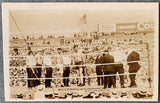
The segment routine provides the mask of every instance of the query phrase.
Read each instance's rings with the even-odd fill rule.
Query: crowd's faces
[[[127,46],[127,43],[132,40],[133,41],[134,39],[133,40],[132,39],[130,40],[130,39],[124,39],[124,40],[122,39],[122,40],[118,40],[116,42],[114,41],[113,42],[115,42],[115,44],[117,44],[117,46],[119,46],[122,50],[128,48],[126,46]],[[85,46],[88,46],[89,48],[93,48],[93,46],[98,46],[99,43],[94,41],[104,41],[100,39],[99,40],[94,40],[92,42],[93,45],[90,45],[87,42],[85,42],[85,45],[83,45],[81,47],[85,47]],[[78,48],[73,48],[70,51],[72,50],[73,52],[76,52],[79,51],[77,50]],[[118,44],[119,41],[124,41],[121,44]],[[16,52],[13,52],[13,55],[17,55],[17,53]],[[103,44],[102,45],[99,45],[101,48],[103,48]],[[135,39],[135,42],[138,43],[138,40]],[[23,55],[24,54],[18,53],[18,55]],[[56,54],[56,53],[51,52],[52,54]],[[124,44],[124,47],[121,44]],[[70,45],[73,45],[73,44],[70,44]],[[77,41],[79,41],[78,39]],[[104,44],[105,46],[106,44]],[[129,44],[130,46],[131,44]],[[126,46],[125,46],[126,43]],[[79,45],[80,46],[80,44]],[[88,45],[87,45],[88,44]],[[112,45],[113,46],[113,45]],[[116,46],[116,45],[115,45]],[[41,53],[42,54],[42,53]]]
[[[75,51],[77,54],[78,50],[78,47],[75,47]]]
[[[61,50],[57,50],[58,54],[61,54]]]
[[[42,51],[38,51],[37,54],[42,55],[43,55],[43,52]]]
[[[44,55],[48,55],[47,51],[44,51]]]
[[[65,55],[69,54],[69,52],[63,52],[64,56]]]
[[[42,55],[42,52],[40,51],[39,50],[38,54]]]
[[[14,55],[18,55],[18,51],[14,51]]]

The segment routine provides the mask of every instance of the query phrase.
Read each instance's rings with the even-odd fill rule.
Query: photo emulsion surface
[[[5,92],[5,97],[7,101],[78,101],[76,100],[85,101],[106,101],[110,100],[115,101],[152,101],[158,100],[158,29],[158,4],[154,3],[129,3],[127,4],[123,3],[119,4],[111,3],[97,3],[91,4],[79,3],[72,3],[68,4],[62,3],[40,4],[28,3],[18,4],[10,3],[11,4],[3,3],[3,24],[4,64]]]

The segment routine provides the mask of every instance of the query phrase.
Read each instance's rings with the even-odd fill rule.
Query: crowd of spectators
[[[146,46],[146,41],[150,44],[148,45],[153,45],[154,44],[154,40],[148,40],[151,38],[146,36],[144,37],[143,33],[142,36],[129,35],[125,35],[121,37],[116,35],[106,36],[96,38],[88,37],[83,37],[68,39],[62,41],[58,41],[62,43],[60,43],[59,47],[51,46],[52,44],[49,43],[50,46],[46,47],[41,47],[42,48],[37,47],[30,48],[33,55],[36,55],[37,51],[36,52],[37,48],[39,49],[43,56],[44,52],[49,56],[51,56],[52,64],[53,65],[55,65],[55,57],[57,54],[57,48],[62,48],[63,51],[61,55],[65,55],[67,54],[72,55],[70,54],[74,55],[75,50],[74,49],[75,47],[79,47],[77,48],[82,51],[82,54],[87,54],[91,56],[94,60],[96,57],[98,55],[93,53],[99,53],[103,52],[106,48],[110,47],[111,49],[111,53],[115,51],[118,46],[120,52],[122,53],[121,58],[122,58],[122,62],[126,62],[126,58],[128,54],[132,49],[137,50],[137,51],[140,55],[141,63],[141,67],[139,75],[137,75],[137,81],[140,80],[138,81],[144,80],[144,77],[148,77],[148,56],[147,52],[148,50]],[[14,49],[10,54],[10,61],[9,63],[11,68],[9,69],[10,73],[10,85],[26,85],[26,80],[24,79],[26,76],[27,75],[25,65],[26,67],[26,56],[28,56],[28,52],[24,51],[22,51],[16,50],[20,48],[14,48]],[[153,57],[154,59],[153,54],[154,52],[153,48],[155,47],[151,46],[150,46],[149,51],[151,60]],[[127,75],[128,69],[127,65],[124,65],[124,70]],[[76,75],[73,70],[73,72],[71,74],[72,77],[76,77]],[[153,65],[152,64],[151,66],[151,73],[153,73]],[[95,71],[93,69],[93,71],[91,74],[91,75],[95,75]],[[56,71],[56,68],[53,74],[55,77],[57,69]],[[93,81],[92,82],[96,81],[96,78],[95,78],[91,80]],[[53,79],[53,82],[55,82],[58,80]],[[152,63],[153,64],[154,61],[151,61],[151,65]],[[73,80],[69,82],[76,82]],[[41,45],[43,46],[43,44],[39,44]],[[33,43],[34,45],[34,40]],[[21,67],[23,68],[18,68]]]

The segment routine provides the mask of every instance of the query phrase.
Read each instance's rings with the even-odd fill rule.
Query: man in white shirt
[[[78,51],[78,47],[76,47],[77,51],[76,49],[77,52],[75,52],[79,55],[75,55],[75,60],[74,58],[75,62],[75,65],[82,65],[83,63],[83,58],[81,54],[82,54],[82,50],[80,48]],[[82,66],[76,66],[77,71],[78,73],[77,72],[78,76],[78,86],[83,86],[83,70]]]
[[[33,53],[29,52],[31,53],[28,53],[27,57],[26,55],[26,70],[28,75],[26,76],[29,78],[36,78],[36,74],[34,73],[36,73],[36,69],[32,67],[36,65],[36,61],[34,56]],[[36,86],[36,84],[37,80],[29,80],[28,78],[27,82],[28,80],[28,88],[32,88]]]
[[[57,72],[57,77],[60,77],[58,78],[57,79],[57,83],[58,81],[59,80],[60,80],[61,87],[63,87],[62,74],[63,76],[63,61],[61,53],[62,55],[62,48],[57,48],[58,56],[56,58],[57,65],[57,69],[56,74]],[[61,79],[59,79],[59,78],[60,78]]]
[[[41,78],[42,70],[43,59],[42,56],[42,51],[40,50],[38,50],[36,56],[35,54],[36,64],[37,67],[35,68],[36,72],[35,74],[37,75],[37,78]],[[40,79],[37,79],[36,86],[40,85]]]

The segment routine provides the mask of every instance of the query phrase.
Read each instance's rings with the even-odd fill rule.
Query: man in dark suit
[[[127,58],[127,62],[135,61],[139,61],[140,60],[140,56],[136,51],[132,51],[128,56]],[[140,66],[138,62],[134,62],[132,63],[127,63],[129,66],[129,73],[137,73],[138,69],[139,71]],[[135,80],[135,78],[136,74],[130,74],[129,77],[131,81],[130,86],[128,87],[132,87],[137,86]]]
[[[101,65],[97,65],[96,68],[96,72],[97,76],[102,75],[101,76],[103,75],[103,69]],[[95,64],[101,64],[102,56],[103,55],[98,55],[96,59]],[[98,86],[103,85],[103,77],[98,77],[97,78],[97,80]]]
[[[115,83],[116,79],[116,76],[115,75],[113,76],[104,76],[104,87],[105,89],[108,85],[108,88],[111,88],[112,84],[114,88],[116,87]],[[110,64],[108,65],[104,65],[103,68],[104,75],[108,75],[115,74],[115,72],[114,64]],[[102,63],[114,63],[114,57],[111,55],[110,55],[108,50],[106,50],[104,56],[102,58]]]
[[[46,77],[45,82],[45,87],[51,87],[51,83],[52,79],[48,79],[48,78],[52,78],[52,72],[53,70],[51,66],[52,65],[51,61],[51,57],[49,55],[49,51],[44,50],[46,51],[44,51],[43,61],[43,65],[46,66],[45,69],[45,79]]]

